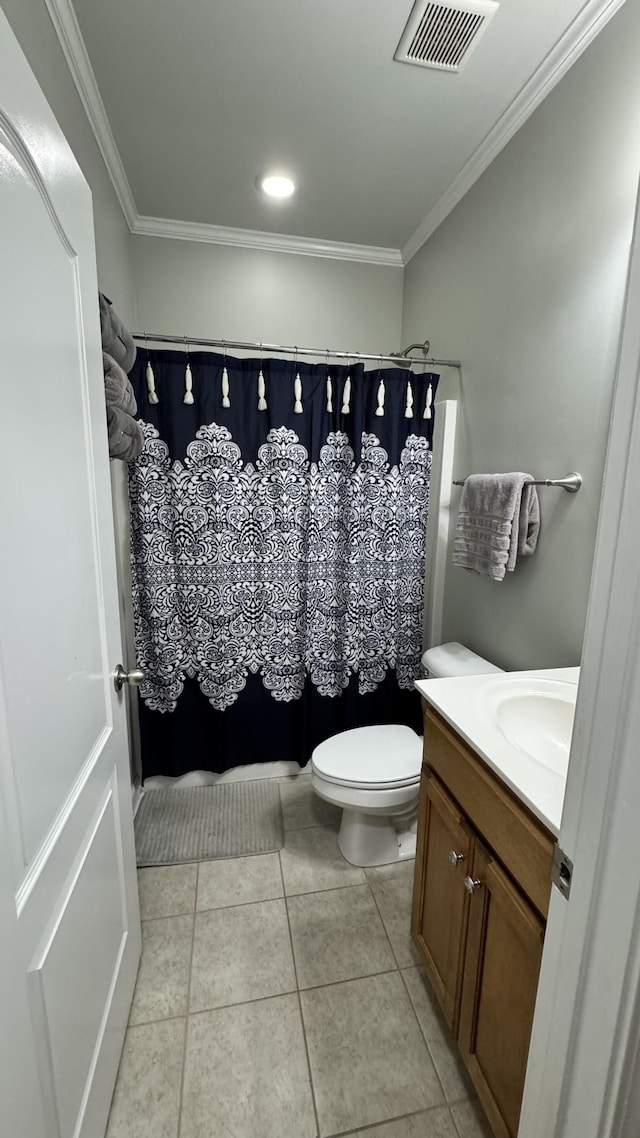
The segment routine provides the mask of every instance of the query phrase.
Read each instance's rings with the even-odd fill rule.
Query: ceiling
[[[465,67],[455,75],[394,62],[393,55],[412,6],[412,0],[180,0],[110,0],[110,4],[73,0],[75,11],[139,215],[399,249],[411,237],[583,7],[584,0],[505,0]],[[256,176],[274,167],[290,172],[299,186],[293,199],[278,203],[265,200],[255,187]]]

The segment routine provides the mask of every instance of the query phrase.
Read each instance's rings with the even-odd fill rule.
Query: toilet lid
[[[313,752],[312,765],[320,776],[338,784],[360,787],[392,787],[414,782],[419,778],[422,758],[422,739],[409,727],[401,725],[379,725],[354,729],[337,734],[319,745]]]

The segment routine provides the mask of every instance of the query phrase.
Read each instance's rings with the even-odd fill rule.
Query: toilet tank
[[[429,649],[422,655],[422,664],[429,678],[441,678],[494,673],[501,673],[502,669],[472,651],[463,644],[456,642],[449,642]]]

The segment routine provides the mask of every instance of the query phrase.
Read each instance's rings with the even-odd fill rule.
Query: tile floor
[[[363,870],[347,865],[337,847],[338,811],[313,796],[308,775],[280,781],[286,830],[284,850],[277,854],[139,871],[143,954],[106,1138],[328,1138],[337,1134],[365,1138],[484,1138],[488,1133],[464,1073],[424,981],[409,934],[413,863]]]

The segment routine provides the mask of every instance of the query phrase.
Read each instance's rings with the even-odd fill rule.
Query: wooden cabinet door
[[[455,803],[435,777],[423,772],[421,791],[412,922],[412,936],[423,957],[424,964],[447,1021],[455,1034],[457,1030],[459,1012],[467,913],[469,897],[464,887],[464,875],[469,872],[472,842],[471,833]]]
[[[544,925],[534,910],[495,860],[476,841],[471,878],[479,883],[470,896],[469,913],[458,1042],[466,1064],[495,1134],[500,1138],[516,1138],[517,1133],[543,945]]]

